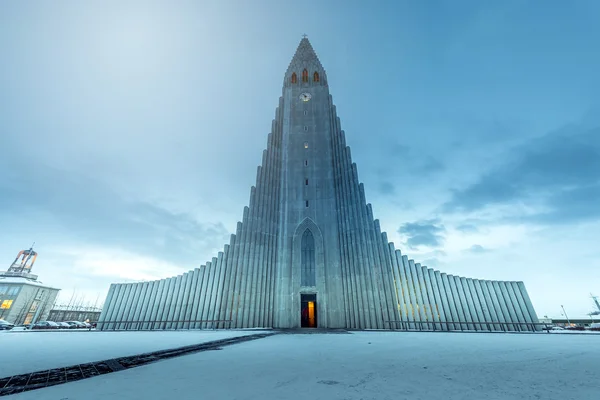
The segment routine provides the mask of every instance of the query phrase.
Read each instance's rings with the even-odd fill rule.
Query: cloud
[[[482,246],[478,244],[474,244],[468,249],[464,251],[466,252],[476,254],[480,254],[489,252],[492,250],[487,249]]]
[[[419,246],[440,247],[444,241],[445,226],[441,225],[439,219],[432,219],[430,220],[426,220],[410,223],[406,223],[400,226],[397,232],[406,237],[406,244],[413,249]]]
[[[600,209],[597,205],[600,199],[600,127],[569,125],[559,130],[531,140],[507,153],[506,162],[497,168],[484,174],[475,182],[463,188],[454,190],[451,199],[443,205],[442,209],[447,212],[476,212],[495,206],[519,206],[530,211],[527,215],[519,215],[518,218],[549,224],[569,223],[600,217]]]
[[[477,233],[479,232],[479,228],[473,224],[467,223],[463,223],[456,226],[455,229],[463,233],[468,234],[472,234]]]
[[[169,211],[157,204],[126,197],[105,184],[87,175],[71,171],[63,171],[46,166],[40,166],[35,173],[25,168],[19,168],[20,174],[13,177],[0,171],[0,208],[7,217],[18,221],[18,215],[36,216],[38,226],[53,226],[53,236],[61,237],[68,242],[75,242],[122,249],[148,257],[196,266],[214,256],[229,239],[229,233],[222,223],[204,223],[190,214]]]
[[[395,186],[391,183],[387,181],[383,182],[379,185],[379,192],[386,195],[390,195],[395,193]]]
[[[430,154],[424,153],[420,150],[401,144],[397,144],[388,148],[388,152],[393,159],[397,159],[401,162],[403,171],[411,175],[417,175],[421,176],[434,174],[445,170],[444,164],[436,157]],[[389,174],[388,168],[380,170],[380,174]]]

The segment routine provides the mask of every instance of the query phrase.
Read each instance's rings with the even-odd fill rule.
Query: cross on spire
[[[305,34],[302,35],[303,38],[307,38],[307,35]]]

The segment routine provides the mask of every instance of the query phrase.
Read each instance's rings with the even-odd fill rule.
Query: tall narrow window
[[[308,82],[308,72],[305,68],[302,73],[302,82]]]
[[[303,113],[306,117],[307,114],[307,111],[305,110],[304,109]]]
[[[318,72],[315,71],[313,75],[313,81],[315,82],[319,82],[319,76]]]
[[[297,84],[297,74],[294,72],[291,77],[291,83],[295,84],[296,82]]]
[[[305,160],[304,162],[304,166],[308,166],[308,160]]]
[[[301,286],[316,286],[315,271],[315,243],[313,235],[311,231],[308,228],[304,233],[302,237],[301,246],[302,251],[301,256]]]
[[[304,131],[308,131],[308,126],[304,126]]]
[[[308,185],[308,179],[305,179],[305,185]]]
[[[308,149],[308,142],[304,142],[304,148],[307,149]]]
[[[309,205],[309,201],[307,199],[305,202],[305,205],[308,209]]]

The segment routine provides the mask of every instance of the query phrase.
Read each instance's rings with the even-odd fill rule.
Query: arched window
[[[313,75],[313,81],[315,82],[319,82],[319,76],[318,72],[315,71]]]
[[[315,269],[315,243],[313,233],[307,228],[302,237],[301,244],[301,286],[316,286]]]
[[[295,72],[294,72],[291,77],[291,83],[295,84],[296,82],[297,84],[297,76]]]
[[[308,72],[305,68],[302,73],[302,81],[304,82],[308,82]]]

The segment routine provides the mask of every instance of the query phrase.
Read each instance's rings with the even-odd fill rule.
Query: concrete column
[[[381,286],[383,290],[383,294],[382,299],[385,299],[385,309],[387,309],[387,313],[388,321],[396,321],[400,319],[400,316],[398,307],[392,287],[394,280],[391,261],[389,255],[387,234],[385,232],[381,232],[381,229],[379,220],[374,220],[375,232],[377,241],[381,268],[380,269],[380,274]],[[384,328],[392,329],[395,328],[395,323],[389,322],[388,324],[384,324]],[[369,209],[370,216],[372,216],[372,211],[370,206]]]
[[[263,156],[262,163],[263,169],[260,175],[260,183],[257,183],[260,195],[257,233],[256,264],[251,295],[251,318],[249,324],[252,327],[265,327],[264,322],[264,301],[266,293],[265,287],[267,261],[266,256],[267,238],[269,230],[270,206],[270,202],[271,196],[270,192],[271,178],[271,167],[269,155],[267,151],[263,151]]]
[[[157,329],[163,330],[167,328],[167,322],[169,319],[169,310],[171,309],[173,302],[173,294],[176,284],[176,277],[172,277],[167,279],[166,286],[166,294],[164,297],[164,303],[161,310],[159,312],[158,318],[159,323]]]
[[[426,317],[427,321],[430,321],[426,325],[428,330],[434,330],[434,322],[437,320],[434,320],[432,309],[431,309],[433,301],[429,298],[431,289],[428,290],[428,287],[426,281],[426,276],[423,275],[423,270],[427,268],[417,263],[415,266],[421,292],[421,296],[423,300],[423,310],[422,310]]]
[[[253,194],[256,188],[252,187],[251,190],[251,194],[250,207],[245,207],[242,225],[242,231],[240,241],[240,249],[237,260],[238,266],[236,277],[236,284],[235,289],[236,299],[234,299],[234,306],[233,327],[238,328],[242,328],[243,316],[243,308],[245,305],[246,284],[248,269],[247,264],[248,258],[250,226],[251,222],[251,208],[254,202]]]
[[[369,256],[367,240],[365,234],[364,218],[362,215],[364,205],[360,201],[359,184],[358,177],[356,173],[355,164],[351,162],[350,148],[346,147],[349,162],[351,163],[351,172],[350,191],[352,198],[353,213],[357,218],[352,220],[355,224],[355,231],[353,245],[357,248],[359,257],[358,259],[359,283],[363,290],[363,312],[365,316],[364,320],[366,324],[364,328],[371,329],[377,329],[379,318],[376,312],[371,276],[368,269],[372,266],[373,261]]]
[[[528,293],[523,282],[519,281],[521,282],[517,282],[517,285],[520,291],[533,324],[538,324],[539,320],[528,294]],[[535,325],[535,330],[538,331],[542,329],[539,325]]]
[[[198,293],[198,288],[199,268],[195,268],[194,270],[190,271],[190,275],[188,280],[189,284],[189,289],[188,287],[189,294],[186,300],[186,308],[184,313],[181,319],[184,321],[182,329],[189,329],[193,327],[191,320],[193,320],[195,316],[194,312],[195,304],[195,300]]]
[[[201,300],[203,295],[202,292],[202,285],[204,277],[205,268],[204,264],[198,268],[195,269],[195,274],[198,276],[195,280],[195,285],[194,295],[191,313],[190,318],[190,322],[189,329],[200,329],[201,325],[200,321],[202,317],[198,315],[201,313]]]
[[[115,295],[117,286],[116,284],[111,284],[102,310],[98,320],[97,329],[102,330],[106,330],[106,326],[103,322],[108,320],[107,316],[109,315],[109,311],[112,311],[113,307],[114,299],[116,299]]]
[[[216,321],[220,320],[219,316],[220,304],[220,298],[222,291],[222,276],[224,268],[224,252],[219,252],[216,258],[216,261],[214,265],[214,275],[213,290],[212,300],[210,308],[210,313],[208,319],[216,322],[212,322],[208,328],[217,329],[218,325]]]
[[[455,298],[455,290],[453,286],[450,282],[454,280],[445,273],[440,273],[440,277],[441,277],[448,300],[449,308],[451,312],[452,316],[453,326],[453,330],[463,330],[463,326],[460,323],[461,319],[460,315],[458,311],[460,307],[460,300]]]
[[[469,328],[466,323],[467,319],[465,313],[465,308],[461,300],[459,292],[456,283],[457,277],[451,275],[447,275],[448,282],[452,293],[452,295],[456,309],[458,318],[458,322],[460,322],[460,330],[468,330]]]
[[[402,290],[404,304],[403,305],[404,312],[406,324],[407,325],[403,328],[407,330],[412,329],[416,329],[416,324],[414,323],[413,306],[413,300],[411,297],[411,292],[409,287],[408,280],[409,276],[404,262],[404,258],[402,255],[401,250],[396,249],[394,254],[396,262],[398,266],[399,276],[399,286]]]
[[[402,291],[401,275],[398,263],[395,256],[396,252],[393,241],[388,244],[388,250],[391,266],[392,264],[394,294],[396,303],[397,315],[398,315],[397,322],[393,327],[395,329],[399,329],[403,330],[408,328],[405,326],[406,316],[406,307],[403,290]]]
[[[245,228],[243,223],[247,222],[248,211],[248,207],[245,207],[243,213],[243,221],[245,222],[238,223],[238,234],[236,234],[236,238],[235,245],[233,249],[233,258],[232,263],[233,267],[230,288],[230,297],[228,302],[227,319],[230,320],[228,328],[237,328],[236,322],[237,316],[237,309],[239,301],[239,294],[238,294],[241,281],[240,277],[241,271],[241,259],[240,254],[243,249],[244,235]]]
[[[179,310],[175,315],[175,319],[177,323],[174,327],[174,329],[183,329],[186,320],[186,314],[190,303],[191,287],[194,275],[193,270],[187,272],[184,276],[182,284],[183,293],[179,303]]]
[[[212,262],[208,261],[206,264],[203,273],[203,277],[202,284],[200,292],[201,293],[199,301],[199,305],[198,309],[197,318],[200,322],[198,324],[198,329],[204,329],[205,325],[206,317],[206,305],[208,301],[208,295],[209,297],[208,289],[209,283],[210,271],[212,267]]]
[[[158,286],[155,286],[157,291],[156,293],[156,297],[152,311],[152,315],[150,317],[150,321],[148,325],[148,329],[154,330],[155,329],[160,329],[160,323],[158,322],[160,318],[160,313],[165,302],[166,291],[167,289],[168,279],[162,279],[158,282]]]
[[[178,289],[177,296],[175,302],[174,310],[173,314],[171,318],[174,322],[170,325],[170,329],[180,329],[183,323],[181,316],[182,311],[185,307],[185,300],[189,292],[189,285],[190,273],[189,271],[181,275],[181,278],[178,283],[179,288]]]
[[[107,329],[112,330],[118,330],[118,325],[116,321],[118,321],[118,315],[123,303],[123,298],[126,292],[127,284],[117,284],[117,290],[116,297],[112,312],[110,314],[110,318],[106,321],[111,323],[107,325]]]
[[[142,330],[147,323],[145,322],[149,320],[149,313],[151,309],[152,305],[151,301],[152,299],[154,288],[154,281],[148,281],[146,287],[146,289],[143,300],[143,306],[140,312],[139,319],[141,321],[137,329]]]
[[[417,269],[413,259],[408,260],[411,276],[411,282],[413,286],[415,294],[416,301],[415,306],[415,314],[419,315],[418,321],[422,322],[418,326],[420,330],[428,330],[427,320],[427,316],[424,307],[424,303],[422,295],[422,291],[417,273]]]
[[[226,291],[225,287],[227,275],[227,261],[228,261],[230,245],[225,245],[224,250],[220,258],[219,267],[219,284],[217,290],[217,294],[215,307],[214,320],[221,321],[225,320],[225,314],[223,310],[225,295]],[[224,325],[222,322],[218,322],[214,327],[218,329],[223,327]]]
[[[441,326],[442,330],[448,331],[454,329],[453,324],[450,324],[447,322],[452,320],[452,318],[449,310],[447,297],[439,271],[431,269],[429,271],[433,288],[436,294],[437,306],[440,317]]]
[[[253,242],[253,253],[251,252],[250,256],[252,263],[252,274],[250,288],[249,311],[247,325],[249,327],[256,327],[260,316],[260,300],[262,296],[261,287],[261,274],[264,262],[262,256],[264,249],[263,239],[265,230],[266,211],[267,191],[267,181],[268,177],[266,153],[263,151],[262,166],[257,169],[257,193],[256,212]]]
[[[381,277],[379,272],[381,269],[381,262],[379,258],[378,247],[376,235],[374,228],[374,221],[372,215],[371,205],[366,203],[366,198],[364,190],[364,186],[361,182],[359,185],[360,203],[362,210],[364,231],[366,248],[369,259],[369,263],[365,269],[369,278],[371,290],[373,294],[374,314],[376,318],[377,329],[384,329],[388,327],[383,321],[390,320],[385,299],[383,295],[383,289],[381,286]],[[358,175],[356,177],[358,181]]]
[[[479,280],[473,280],[472,283],[476,294],[479,301],[479,305],[481,312],[482,317],[482,321],[487,324],[481,326],[489,331],[496,331],[495,325],[490,323],[495,322],[495,318],[492,317],[490,311],[490,307],[486,298]]]
[[[213,325],[212,318],[213,318],[214,296],[215,294],[214,289],[215,281],[215,277],[218,272],[217,270],[218,266],[218,259],[215,257],[213,257],[211,263],[210,269],[208,271],[208,279],[207,294],[204,308],[203,319],[211,322],[207,322],[203,324],[203,329],[212,329]]]
[[[410,299],[410,303],[409,321],[412,321],[411,327],[412,329],[421,330],[421,316],[419,312],[417,299],[415,289],[413,282],[413,278],[408,257],[403,254],[402,259],[403,268],[405,279],[405,283],[407,287]],[[412,320],[410,317],[412,315]]]
[[[203,303],[206,295],[205,290],[206,290],[208,273],[207,272],[207,268],[211,262],[207,262],[206,265],[201,265],[198,274],[199,274],[198,281],[197,291],[195,303],[195,309],[191,312],[193,312],[192,318],[195,322],[193,324],[193,329],[202,329],[203,314]]]
[[[118,311],[115,317],[115,321],[120,321],[116,325],[116,330],[120,330],[124,329],[125,324],[122,322],[125,312],[128,308],[129,302],[129,296],[131,295],[132,289],[133,284],[125,284],[124,293],[119,305]]]
[[[507,302],[508,300],[511,309],[515,316],[516,320],[521,324],[516,325],[520,331],[528,331],[529,329],[525,323],[526,321],[524,316],[521,311],[518,301],[514,293],[512,286],[510,282],[504,282],[503,280],[502,285],[505,289],[505,291],[508,295]]]
[[[489,331],[490,329],[487,323],[490,320],[486,318],[483,309],[485,306],[485,301],[483,298],[482,294],[479,293],[475,285],[475,281],[473,279],[469,278],[467,282],[470,288],[470,291],[473,301],[480,325],[479,325],[481,330]]]
[[[224,291],[222,302],[222,319],[226,321],[231,320],[233,297],[233,288],[235,272],[235,257],[236,243],[239,237],[239,233],[241,232],[241,223],[237,223],[237,227],[236,234],[231,236],[229,252],[227,259]],[[224,322],[219,328],[228,328],[232,326],[232,322]]]
[[[496,306],[495,306],[491,296],[488,288],[487,281],[483,280],[478,280],[477,283],[480,287],[484,297],[491,324],[490,325],[493,331],[501,331],[505,330],[501,323],[500,318],[497,314]]]
[[[468,303],[466,299],[465,290],[462,285],[461,277],[457,276],[453,276],[456,285],[458,297],[459,297],[462,309],[466,324],[468,330],[475,330],[474,325],[470,322],[472,322],[474,318],[471,314]]]
[[[513,326],[516,331],[521,331],[521,326],[517,323],[520,322],[519,318],[515,311],[512,300],[508,292],[508,289],[503,281],[496,281],[500,289],[505,302],[505,306],[507,309],[510,316],[512,323],[513,321]]]
[[[510,314],[506,304],[506,302],[501,289],[497,281],[491,281],[491,284],[494,289],[494,294],[498,302],[503,315],[505,320],[507,324],[506,326],[508,331],[515,331],[516,329],[513,324],[514,323],[513,316]]]
[[[239,310],[238,326],[244,328],[250,327],[248,324],[250,308],[251,291],[253,272],[255,261],[255,246],[258,206],[257,191],[256,187],[252,187],[251,190],[248,224],[246,235],[246,241],[244,250],[243,263],[244,267],[242,276],[241,295],[241,306]]]
[[[140,327],[140,329],[144,330],[148,329],[148,321],[150,321],[150,316],[154,306],[155,295],[156,293],[156,289],[158,285],[158,281],[149,281],[148,284],[147,293],[145,297],[145,305],[140,318],[143,322]]]
[[[478,331],[483,330],[479,324],[481,322],[476,309],[475,304],[472,297],[471,288],[469,285],[468,279],[461,277],[460,280],[464,291],[464,295],[467,301],[467,305],[469,312],[471,316],[471,321],[473,321],[473,328]]]
[[[144,298],[147,282],[141,282],[136,285],[136,291],[131,308],[131,312],[126,319],[131,322],[127,329],[131,330],[135,330],[139,329],[140,324],[139,324],[141,309],[144,303]]]
[[[493,281],[484,281],[481,283],[485,283],[485,287],[486,287],[490,298],[494,307],[494,310],[497,316],[498,321],[501,324],[496,325],[500,330],[504,331],[508,331],[510,330],[505,317],[501,306],[496,293],[496,289],[493,285]]]
[[[183,278],[182,274],[172,278],[174,281],[168,304],[165,315],[166,315],[165,320],[164,329],[171,329],[173,328],[178,301],[182,290]]]
[[[524,329],[527,331],[533,331],[534,329],[533,323],[531,318],[526,307],[525,302],[522,296],[519,288],[517,282],[506,282],[511,288],[515,298],[516,298],[517,303],[514,305],[519,308],[520,315],[526,323]]]
[[[434,324],[434,330],[440,331],[443,330],[447,330],[445,324],[445,317],[443,309],[442,304],[437,286],[433,269],[423,266],[422,269],[424,280],[427,287],[428,294],[433,320],[437,324]]]
[[[347,158],[347,152],[343,142],[344,140],[344,134],[341,130],[340,137],[340,162],[342,189],[341,202],[342,200],[342,215],[341,219],[344,226],[344,235],[347,248],[348,266],[348,293],[352,293],[348,299],[350,305],[349,310],[351,325],[352,328],[360,329],[366,327],[368,319],[364,312],[365,307],[364,305],[365,297],[359,274],[360,258],[358,254],[358,249],[354,242],[354,237],[356,233],[354,225],[355,218],[351,204],[352,200],[350,193],[350,162]],[[339,118],[337,122],[339,127]]]
[[[346,192],[344,174],[342,154],[344,148],[341,144],[341,127],[337,124],[337,120],[331,96],[329,96],[329,105],[331,109],[330,120],[333,131],[333,156],[336,172],[334,176],[336,186],[341,189],[335,191],[337,208],[336,210],[340,216],[338,220],[339,228],[340,256],[342,275],[342,282],[344,294],[345,324],[346,328],[355,328],[357,325],[355,316],[356,306],[353,301],[351,293],[355,293],[351,288],[351,258],[348,240],[347,207],[344,194]]]
[[[374,318],[371,314],[371,307],[372,303],[368,294],[368,289],[366,283],[364,269],[368,259],[364,253],[364,240],[362,242],[359,234],[362,229],[361,221],[357,209],[357,202],[355,192],[356,190],[353,176],[350,152],[349,147],[345,147],[345,165],[346,170],[348,204],[349,208],[349,223],[351,224],[350,239],[350,245],[353,250],[353,267],[354,271],[353,275],[357,289],[356,295],[358,302],[358,308],[357,312],[359,324],[358,329],[365,329],[371,328],[375,325]]]

